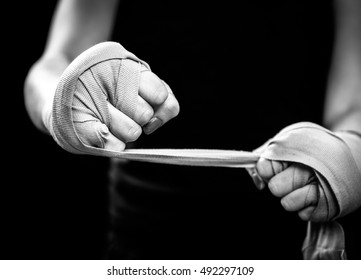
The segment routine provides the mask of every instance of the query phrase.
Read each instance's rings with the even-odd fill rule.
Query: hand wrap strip
[[[311,220],[318,221],[324,221],[333,219],[347,214],[357,209],[361,203],[361,166],[360,162],[361,152],[357,154],[360,149],[361,140],[358,136],[345,132],[334,133],[318,125],[311,123],[302,122],[291,125],[281,131],[255,152],[265,158],[271,160],[295,162],[300,163],[313,168],[320,182],[319,195],[319,203],[312,216]],[[350,148],[352,144],[352,151]]]
[[[61,147],[70,152],[79,154],[88,154],[159,163],[201,166],[248,167],[254,166],[260,156],[249,152],[216,150],[183,149],[179,150],[165,149],[113,151],[89,145],[81,140],[77,132],[77,126],[81,126],[96,138],[100,126],[93,125],[101,123],[109,127],[110,119],[107,103],[108,101],[119,110],[131,118],[134,114],[139,85],[141,69],[142,65],[150,70],[150,66],[126,50],[119,43],[111,42],[104,42],[90,48],[78,56],[68,67],[62,75],[55,94],[52,113],[45,122],[48,129],[55,140]]]
[[[78,134],[74,123],[85,123],[90,121],[97,120],[109,127],[110,119],[107,103],[107,100],[119,110],[130,117],[134,115],[140,80],[140,72],[142,65],[149,69],[148,65],[126,50],[120,44],[113,42],[104,42],[96,45],[80,54],[65,70],[60,80],[54,97],[52,113],[49,117],[47,126],[51,134],[58,144],[66,150],[73,153],[90,154],[113,157],[114,152],[91,146],[81,141]]]
[[[253,153],[239,151],[207,150],[126,150],[122,152],[106,150],[100,147],[91,146],[81,141],[76,130],[76,123],[84,123],[98,121],[109,127],[110,119],[107,104],[107,100],[121,111],[130,117],[134,114],[139,85],[141,66],[150,69],[148,65],[126,50],[119,43],[107,42],[96,45],[84,52],[72,62],[63,74],[55,94],[52,113],[45,121],[46,125],[56,142],[67,151],[74,153],[89,154],[160,163],[191,165],[232,167],[253,167],[260,156],[270,160],[297,162],[313,168],[320,182],[319,195],[319,203],[313,215],[314,220],[329,220],[349,213],[358,208],[361,202],[361,163],[360,138],[343,132],[335,133],[312,123],[299,123],[286,128]],[[357,155],[350,150],[351,145],[354,151],[359,151]]]
[[[297,123],[285,128],[259,148],[255,152],[268,160],[296,162],[312,167],[319,181],[318,196],[318,204],[311,216],[311,220],[308,224],[307,234],[302,247],[304,259],[346,259],[345,238],[343,228],[335,219],[348,214],[357,209],[361,203],[361,136],[353,132],[342,131],[334,133],[322,127],[312,123]]]
[[[360,154],[356,161],[348,145],[354,145],[353,150],[360,149],[359,136],[349,136],[349,133],[334,133],[320,126],[310,123],[300,123],[292,125],[284,129],[260,148],[256,150],[254,154],[240,151],[180,150],[137,150],[113,151],[89,145],[81,141],[76,130],[76,123],[82,124],[91,121],[98,121],[109,127],[110,119],[107,103],[108,101],[121,111],[130,117],[134,114],[140,79],[140,73],[142,65],[150,70],[148,65],[126,50],[120,44],[113,42],[104,42],[96,45],[79,55],[68,67],[63,74],[57,88],[53,104],[53,109],[49,119],[49,129],[56,142],[66,150],[73,153],[81,153],[136,160],[174,164],[214,166],[247,167],[254,165],[259,156],[272,160],[295,162],[301,163],[314,169],[320,182],[319,199],[319,206],[314,213],[314,220],[328,220],[347,214],[358,208],[361,202],[361,189],[359,185],[361,181]]]

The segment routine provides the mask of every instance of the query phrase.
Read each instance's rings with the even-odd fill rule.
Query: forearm
[[[328,128],[334,131],[341,130],[352,130],[361,133],[361,2],[358,0],[335,0],[335,43],[330,72],[325,106],[324,123]]]
[[[86,49],[102,41],[109,40],[111,34],[118,0],[62,0],[59,3],[55,12],[44,52],[40,59],[31,67],[25,81],[24,88],[24,93],[25,105],[29,115],[36,127],[45,132],[47,132],[44,122],[44,117],[51,109],[56,88],[61,75],[66,68],[74,58]]]
[[[71,61],[82,52],[92,46],[98,43],[109,39],[111,35],[119,1],[120,0],[64,0],[60,1],[53,18],[44,54],[46,56],[52,56],[62,54]]]
[[[46,128],[43,121],[45,116],[51,108],[54,95],[58,82],[62,73],[69,64],[69,60],[59,55],[52,57],[42,57],[33,65],[28,74],[24,86],[24,92],[25,106],[30,118],[36,127],[45,133],[49,133]]]

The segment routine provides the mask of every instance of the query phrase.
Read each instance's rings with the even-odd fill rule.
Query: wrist
[[[61,75],[63,71],[69,63],[65,58],[59,56],[57,57],[43,57],[36,62],[32,67],[29,72],[24,85],[25,104],[30,118],[36,127],[43,132],[50,134],[50,120],[52,109],[52,105],[56,88]]]
[[[348,147],[357,166],[361,173],[361,133],[357,131],[345,130],[346,131],[341,131],[335,132],[335,135],[342,139],[343,143],[344,141]]]
[[[51,123],[52,107],[52,100],[47,100],[42,107],[41,114],[41,127],[40,129],[46,133],[51,135],[52,127]]]

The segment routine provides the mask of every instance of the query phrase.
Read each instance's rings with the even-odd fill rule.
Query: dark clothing
[[[114,39],[149,64],[154,72],[169,84],[178,100],[181,108],[180,115],[150,136],[142,136],[136,144],[138,148],[207,148],[252,150],[258,147],[284,127],[295,122],[308,121],[321,124],[324,94],[333,40],[333,30],[331,1],[280,1],[224,1],[214,4],[207,1],[178,2],[164,1],[127,1],[121,7]],[[114,162],[110,174],[110,205],[111,221],[109,253],[106,258],[155,259],[300,259],[302,243],[306,232],[306,223],[300,220],[295,213],[288,213],[282,208],[278,198],[271,195],[267,190],[257,191],[245,170],[238,169],[169,166],[156,164]]]

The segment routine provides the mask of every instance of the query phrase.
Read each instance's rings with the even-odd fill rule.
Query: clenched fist
[[[108,126],[99,120],[96,115],[89,112],[87,115],[77,115],[76,111],[81,111],[81,106],[84,106],[84,95],[89,94],[85,91],[75,93],[73,111],[75,111],[74,115],[79,117],[74,119],[75,126],[78,134],[82,141],[88,145],[105,149],[119,151],[124,150],[126,142],[132,142],[138,139],[142,132],[149,134],[153,132],[171,119],[178,115],[179,111],[179,104],[169,86],[156,75],[142,66],[139,87],[138,96],[136,97],[135,110],[132,117],[128,116],[118,108],[116,108],[108,99],[106,103],[109,111],[110,121]]]
[[[279,198],[284,209],[288,211],[297,211],[301,219],[313,222],[323,222],[332,220],[356,210],[361,204],[361,190],[360,186],[361,176],[361,139],[358,134],[350,131],[333,132],[314,123],[303,122],[291,125],[285,128],[259,148],[254,151],[260,158],[255,168],[249,170],[251,176],[257,187],[262,189],[267,185],[271,193]]]
[[[111,156],[124,150],[127,142],[136,141],[143,131],[147,134],[151,133],[174,117],[179,113],[179,105],[170,87],[155,74],[151,70],[148,64],[138,58],[133,54],[124,49],[120,44],[113,42],[103,42],[92,47],[85,51],[76,58],[72,62],[63,73],[56,90],[51,113],[45,122],[50,132],[59,145],[70,152],[97,155]]]
[[[267,183],[269,189],[272,194],[280,198],[281,198],[281,203],[284,209],[288,211],[297,211],[302,220],[309,220],[318,203],[318,187],[319,182],[312,169],[302,164],[268,160],[261,157],[256,166],[256,169],[258,174],[264,183],[258,183],[259,188],[263,188]]]

